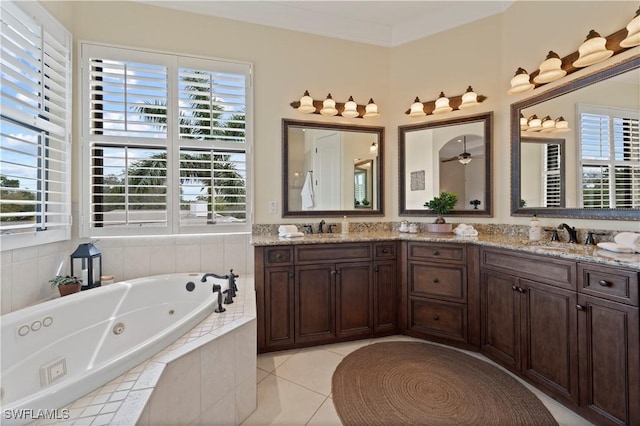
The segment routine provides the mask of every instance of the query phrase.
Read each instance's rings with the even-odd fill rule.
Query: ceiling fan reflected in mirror
[[[441,162],[448,162],[457,160],[458,161],[462,164],[464,165],[469,164],[472,160],[472,156],[467,150],[466,139],[466,135],[464,135],[462,140],[458,140],[458,142],[462,141],[463,143],[463,152],[456,156],[441,160]],[[481,158],[479,157],[473,157],[474,158]]]

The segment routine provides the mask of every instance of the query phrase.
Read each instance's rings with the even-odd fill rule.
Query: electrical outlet
[[[277,212],[277,202],[275,201],[270,201],[269,204],[269,213],[272,214],[276,214]]]

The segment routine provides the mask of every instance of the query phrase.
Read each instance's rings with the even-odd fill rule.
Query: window
[[[250,151],[251,144],[249,118],[251,65],[88,44],[82,45],[84,108],[87,112],[83,125],[84,152],[83,156],[87,169],[84,181],[87,186],[83,229],[86,236],[238,232],[250,230]]]
[[[582,205],[586,208],[640,208],[640,114],[636,111],[579,105],[580,129],[581,191]]]
[[[0,48],[1,52],[0,80],[1,92],[0,125],[0,230],[2,234],[2,249],[9,249],[70,239],[70,183],[71,35],[36,2],[20,2],[2,1],[1,8]]]
[[[545,144],[544,159],[544,207],[564,207],[564,195],[562,190],[561,167],[561,157],[560,145],[556,144]]]

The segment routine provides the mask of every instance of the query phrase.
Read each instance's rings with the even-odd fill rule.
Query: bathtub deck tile
[[[100,414],[112,413],[115,413],[120,407],[122,405],[122,401],[119,401],[115,402],[106,403],[100,412]]]
[[[149,363],[136,382],[132,390],[137,390],[149,388],[153,388],[157,383],[165,367],[165,364],[156,362],[152,362],[154,363]]]
[[[117,387],[117,391],[127,391],[131,389],[134,386],[135,382],[136,381],[124,381]]]
[[[106,385],[99,389],[98,392],[100,394],[110,394],[116,391],[118,385],[114,384],[108,384],[110,385]]]
[[[81,417],[91,417],[95,416],[100,413],[103,407],[103,404],[100,404],[96,405],[91,405],[89,406],[82,412]]]
[[[108,400],[110,396],[110,394],[100,394],[98,395],[92,399],[91,404],[91,405],[102,404],[106,403]]]
[[[107,414],[102,414],[96,417],[94,421],[91,424],[91,426],[96,426],[109,425],[115,414],[115,411]]]
[[[91,401],[92,401],[93,397],[82,397],[72,403],[70,408],[75,409],[82,409],[90,405]]]
[[[114,393],[110,395],[109,403],[110,402],[120,401],[125,400],[129,393],[129,391],[128,390],[124,390],[122,391],[114,392]]]

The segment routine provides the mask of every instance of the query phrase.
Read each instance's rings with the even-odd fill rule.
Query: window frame
[[[253,106],[253,65],[248,62],[235,61],[144,49],[128,46],[122,46],[85,41],[80,41],[79,67],[82,75],[80,97],[82,149],[81,147],[82,168],[80,185],[81,191],[81,221],[80,232],[82,237],[100,237],[209,234],[250,233],[253,220]],[[88,86],[90,82],[88,69],[90,56],[97,57],[95,51],[115,54],[110,59],[121,61],[132,61],[140,63],[158,63],[161,59],[167,66],[167,140],[155,138],[131,138],[131,145],[163,148],[167,150],[167,225],[155,227],[107,227],[99,228],[91,226],[91,159],[92,143],[89,128],[90,119]],[[246,159],[246,218],[244,222],[226,223],[220,222],[204,225],[192,225],[186,226],[180,224],[180,151],[191,148],[220,149],[227,145],[219,141],[194,141],[179,138],[180,129],[178,116],[179,84],[178,77],[180,68],[189,67],[215,72],[228,72],[243,73],[245,77],[245,143],[228,144],[235,149],[242,148]],[[118,146],[120,142],[113,138],[110,142]],[[160,144],[158,140],[163,140],[165,144]]]
[[[39,203],[44,207],[37,213],[40,217],[33,231],[4,234],[0,236],[0,250],[4,251],[69,240],[71,239],[71,154],[72,150],[71,141],[73,94],[73,39],[71,33],[38,2],[20,2],[4,0],[2,7],[13,13],[23,15],[19,21],[31,31],[40,31],[42,47],[52,49],[63,62],[57,62],[52,55],[47,60],[39,59],[40,75],[39,82],[41,87],[46,87],[39,96],[32,98],[40,104],[40,110],[45,112],[34,116],[16,111],[15,115],[11,111],[4,113],[2,118],[38,133],[41,140],[38,144],[39,148],[45,152],[58,151],[54,157],[41,154],[37,174],[47,175],[42,179],[43,187],[37,190],[47,197]],[[54,211],[58,203],[60,219],[56,226],[42,228],[38,225],[47,223],[46,215],[50,211]],[[60,68],[49,71],[54,74],[62,70],[64,74],[61,80],[55,80],[44,71],[54,64]],[[48,199],[47,194],[50,186],[57,187],[58,199]],[[58,81],[64,81],[63,91],[50,87]],[[57,100],[50,105],[52,90],[58,90]],[[48,177],[53,174],[61,174],[59,181]],[[52,43],[65,50],[62,56]],[[45,58],[47,50],[40,50],[41,58]],[[56,113],[55,110],[62,111],[62,114]],[[54,138],[57,142],[52,146]]]

